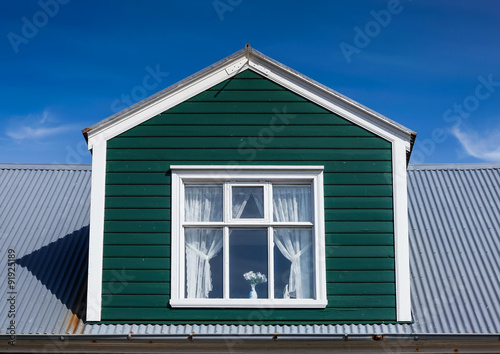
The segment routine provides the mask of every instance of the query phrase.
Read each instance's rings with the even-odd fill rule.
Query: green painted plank
[[[168,282],[130,282],[132,281],[117,282],[116,280],[113,282],[103,282],[102,291],[103,295],[118,294],[135,294],[139,295],[148,294],[152,295],[159,294],[170,295],[170,286]]]
[[[379,282],[394,283],[395,277],[395,272],[388,270],[365,270],[359,271],[327,271],[327,281],[335,283],[377,283]]]
[[[332,295],[328,297],[328,302],[329,306],[337,308],[354,308],[359,307],[362,303],[362,307],[379,308],[395,308],[396,302],[395,295]]]
[[[388,173],[355,173],[357,174],[349,173],[339,173],[332,172],[324,174],[324,185],[341,185],[345,184],[354,185],[392,185],[392,174]]]
[[[171,209],[105,209],[105,220],[141,220],[162,221],[170,218],[171,213]]]
[[[327,283],[327,293],[330,295],[395,295],[395,283]],[[363,302],[359,303],[364,305]]]
[[[105,232],[104,235],[104,245],[170,245],[170,233],[115,233]]]
[[[120,270],[103,270],[103,282],[155,282],[170,281],[170,270],[128,270],[122,269]],[[121,278],[116,278],[119,276]]]
[[[230,124],[223,126],[203,125],[194,130],[193,125],[176,126],[174,125],[162,126],[157,126],[139,125],[123,133],[118,137],[110,140],[110,147],[114,147],[121,139],[128,138],[154,138],[164,140],[164,138],[171,138],[192,137],[261,137],[261,139],[265,139],[271,136],[276,138],[298,137],[307,142],[308,138],[333,137],[347,141],[352,141],[353,138],[360,139],[353,145],[369,148],[365,143],[371,139],[379,142],[374,144],[373,148],[390,148],[391,144],[387,141],[372,135],[362,133],[359,127],[330,126],[320,125],[285,125],[278,122],[272,123],[264,125],[238,124]],[[297,144],[303,145],[306,143],[296,140]],[[151,142],[144,142],[145,145]],[[164,142],[169,147],[168,143]]]
[[[390,233],[386,234],[325,234],[325,241],[327,246],[334,245],[351,245],[380,246],[390,246],[394,245],[394,235]]]
[[[393,201],[392,197],[351,197],[347,196],[343,197],[335,196],[337,197],[332,197],[328,195],[325,195],[325,208],[328,209],[393,209]]]
[[[102,300],[103,306],[108,308],[113,307],[119,308],[122,307],[133,307],[137,308],[146,307],[167,307],[170,297],[167,295],[147,295],[143,294],[139,295],[103,295]]]
[[[359,172],[382,172],[386,173],[391,171],[391,163],[388,161],[333,161],[333,162],[317,160],[299,160],[300,156],[296,155],[290,154],[290,160],[275,161],[251,160],[244,160],[249,156],[240,156],[240,159],[232,161],[224,160],[217,161],[210,158],[210,153],[205,151],[195,160],[188,160],[181,162],[177,161],[107,161],[107,171],[112,172],[145,172],[149,171],[156,172],[165,172],[169,171],[171,165],[176,165],[180,164],[185,165],[234,165],[241,162],[246,165],[269,165],[273,166],[280,165],[323,165],[325,168],[325,172],[333,172],[331,171],[356,173]],[[206,157],[206,160],[200,160],[201,157]],[[296,156],[296,160],[291,158]]]
[[[143,197],[147,196],[158,197],[165,197],[170,196],[170,192],[171,190],[170,186],[164,185],[106,185],[106,196],[114,197],[119,196],[138,196]]]
[[[226,134],[232,134],[232,136],[212,136],[205,132],[204,137],[198,136],[171,137],[165,136],[158,136],[162,128],[158,127],[147,127],[150,128],[156,128],[157,135],[153,137],[126,137],[113,139],[108,145],[109,152],[118,149],[172,149],[177,152],[181,149],[247,149],[251,148],[260,149],[310,149],[315,148],[332,150],[339,149],[352,150],[353,153],[363,153],[363,150],[368,150],[364,153],[386,153],[391,151],[383,140],[371,137],[309,137],[298,139],[299,137],[290,137],[274,136],[265,131],[259,130],[259,127],[246,127],[243,130],[240,126],[236,131],[227,131]],[[162,176],[157,176],[158,180],[163,183]],[[219,131],[226,128],[219,128]],[[283,133],[289,133],[284,130]]]
[[[361,149],[297,149],[292,152],[287,148],[281,148],[277,149],[268,147],[258,148],[258,145],[251,145],[247,144],[244,148],[221,149],[207,148],[202,152],[198,149],[108,149],[107,154],[108,161],[159,161],[163,160],[178,161],[197,159],[204,154],[215,160],[233,160],[254,158],[271,161],[278,160],[294,160],[294,158],[305,160],[330,161],[390,161],[391,157],[391,150],[383,149],[371,149],[367,150]]]
[[[111,295],[103,295],[102,297],[103,307],[109,308],[118,307],[140,308],[167,307],[169,299],[170,299],[168,295],[136,295],[115,294]],[[359,296],[353,295],[349,296],[337,295],[327,297],[330,305],[336,308],[352,308],[357,307],[362,303],[364,307],[379,308],[386,308],[395,307],[395,296],[391,295],[365,295]]]
[[[327,233],[369,233],[373,232],[378,233],[393,233],[393,222],[377,221],[369,222],[371,221],[360,221],[356,222],[346,221],[331,221],[333,222],[325,221],[325,229]]]
[[[348,173],[324,173],[324,181],[325,185],[359,184],[366,184],[370,185],[377,184],[384,184],[382,185],[392,184],[392,175],[389,173],[360,173],[356,174]],[[146,184],[150,185],[154,184],[163,185],[169,185],[171,180],[170,174],[160,172],[138,173],[113,173],[111,172],[106,174],[106,183],[111,185],[124,184]]]
[[[285,88],[276,84],[269,80],[265,79],[237,79],[233,78],[216,85],[208,90],[214,91],[241,90],[285,90]]]
[[[186,101],[187,102],[205,102],[209,103],[214,102],[311,102],[304,98],[290,91],[258,91],[236,90],[231,91],[227,90],[228,91],[206,91],[201,93]]]
[[[170,163],[166,161],[135,161],[131,162],[117,161],[107,161],[106,168],[106,172],[161,172],[166,173],[170,167]]]
[[[151,245],[146,245],[142,246],[138,245],[107,245],[103,250],[103,257],[158,257],[169,258],[171,253],[169,246]]]
[[[329,270],[363,270],[367,269],[372,270],[395,270],[395,263],[394,258],[326,258],[326,268]],[[375,247],[384,247],[382,246],[372,246]]]
[[[104,226],[104,232],[117,233],[138,233],[142,232],[147,233],[170,232],[170,221],[105,221]]]
[[[161,172],[159,173],[106,173],[106,185],[113,185],[123,184],[127,185],[136,184],[161,185],[169,186],[171,182],[171,178],[170,174],[166,174]]]
[[[332,221],[393,221],[393,211],[390,209],[326,209],[325,212],[325,219]]]
[[[348,196],[351,197],[392,197],[392,185],[325,185],[324,188],[325,195],[339,197],[337,196],[344,197]]]
[[[132,258],[103,258],[103,269],[109,270],[114,269],[137,269],[166,270],[170,269],[170,258]],[[105,250],[108,247],[104,247]]]
[[[269,114],[283,112],[287,112],[288,114],[311,113],[328,113],[327,110],[319,106],[309,102],[224,102],[213,102],[209,103],[205,102],[183,102],[183,103],[173,107],[167,111],[170,113],[265,113]]]
[[[105,205],[107,209],[138,209],[142,208],[149,209],[159,208],[160,209],[169,209],[171,205],[170,202],[170,197],[139,197],[135,196],[125,197],[114,197],[107,195],[105,201]]]
[[[394,257],[394,246],[327,246],[326,249],[326,257],[347,258],[351,257],[358,258],[366,257],[369,258],[374,258],[378,257],[381,258]],[[372,269],[368,267],[367,269]]]
[[[266,324],[266,321],[279,321],[286,324],[286,321],[306,321],[311,322],[312,318],[317,323],[327,323],[337,321],[391,321],[396,319],[395,308],[335,308],[322,310],[308,309],[268,309],[251,309],[247,310],[235,309],[213,310],[215,309],[184,309],[154,308],[111,308],[103,307],[102,312],[102,321],[117,321],[152,320],[165,321],[165,323],[170,323],[170,321],[180,321],[187,323],[198,320],[211,321],[215,323],[231,323],[233,320],[235,324],[248,323]]]
[[[340,134],[346,134],[346,136],[370,136],[375,137],[375,135],[337,115],[332,113],[325,113],[303,114],[297,115],[282,111],[269,114],[237,113],[167,113],[162,113],[140,124],[143,126],[173,126],[178,125],[191,126],[215,126],[248,125],[259,125],[263,127],[271,127],[275,128],[276,132],[287,126],[301,125],[302,126],[311,126],[318,125],[329,126],[329,129],[334,129]],[[338,125],[343,127],[332,127]]]

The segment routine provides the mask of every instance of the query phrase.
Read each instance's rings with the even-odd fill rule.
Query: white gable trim
[[[133,110],[124,114],[120,119],[114,120],[94,130],[88,131],[89,141],[89,149],[92,149],[92,138],[97,135],[101,135],[102,139],[109,140],[179,104],[216,85],[246,69],[247,69],[248,58],[239,58],[226,64],[211,72],[183,86],[153,100],[149,104],[142,107],[137,110]]]
[[[301,96],[355,124],[364,128],[378,136],[390,141],[397,137],[406,141],[405,147],[409,152],[410,148],[409,135],[390,125],[387,122],[376,117],[367,110],[363,111],[345,99],[340,95],[336,96],[310,81],[305,80],[295,74],[277,66],[273,67],[260,58],[255,56],[250,59],[248,65],[252,70]]]
[[[393,195],[394,231],[395,265],[396,301],[396,309],[397,321],[408,322],[412,321],[410,291],[409,238],[408,204],[407,189],[407,174],[406,155],[403,142],[398,139],[393,142],[392,147]]]
[[[405,141],[405,150],[410,151],[410,135],[407,130],[404,131],[365,107],[333,91],[328,90],[319,84],[299,74],[288,68],[252,51],[244,51],[240,55],[201,74],[195,76],[186,83],[178,86],[159,95],[143,101],[144,104],[139,103],[136,108],[126,112],[88,131],[89,143],[89,149],[93,148],[90,141],[93,136],[102,134],[102,138],[108,140],[189,99],[204,91],[245,70],[249,69],[271,80],[297,94],[387,140],[393,141],[395,136]]]
[[[107,143],[106,140],[101,139],[93,142],[92,172],[91,183],[91,202],[90,219],[89,252],[88,284],[87,293],[87,321],[101,321],[102,285],[103,255],[104,220],[105,194],[106,156]]]

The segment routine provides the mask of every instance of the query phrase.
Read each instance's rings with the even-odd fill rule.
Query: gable
[[[382,122],[378,125],[361,117],[351,119],[356,106],[342,116],[319,104],[323,98],[310,99],[285,85],[270,79],[271,73],[258,67],[244,67],[239,71],[176,104],[162,106],[168,108],[150,115],[162,105],[150,101],[138,111],[112,124],[108,121],[89,132],[89,144],[94,151],[93,214],[95,222],[91,222],[91,251],[90,272],[102,288],[89,284],[89,300],[98,304],[88,312],[90,320],[177,323],[195,322],[234,323],[240,318],[248,319],[251,309],[174,309],[168,306],[171,292],[171,242],[176,236],[171,234],[171,190],[170,165],[193,165],[324,166],[326,277],[328,292],[328,306],[324,309],[304,309],[298,312],[290,309],[276,309],[261,316],[266,323],[301,323],[307,320],[325,323],[393,322],[409,320],[409,278],[407,246],[406,185],[405,158],[409,142],[401,138],[402,131],[396,134]]]
[[[214,316],[224,318],[224,323],[232,323],[239,318],[251,319],[252,310],[236,309],[212,310],[172,309],[167,306],[170,295],[170,208],[170,165],[191,164],[325,165],[325,204],[327,271],[327,286],[329,290],[329,306],[323,310],[305,310],[277,309],[261,315],[264,321],[278,323],[297,323],[303,321],[319,321],[326,323],[373,321],[396,321],[395,277],[391,159],[391,143],[310,102],[257,74],[246,71],[180,104],[108,141],[107,159],[106,202],[104,232],[103,298],[102,321],[169,322],[190,321],[214,322]],[[125,285],[114,275],[121,270],[128,281]]]

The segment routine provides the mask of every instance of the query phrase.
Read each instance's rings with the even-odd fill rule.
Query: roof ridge
[[[0,170],[52,170],[50,171],[59,170],[91,170],[92,164],[73,164],[41,163],[0,163]]]
[[[414,170],[412,171],[419,170],[468,170],[491,169],[500,169],[500,163],[438,163],[434,164],[408,164],[408,170]]]

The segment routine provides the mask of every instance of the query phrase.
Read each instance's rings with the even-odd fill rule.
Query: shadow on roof
[[[29,254],[17,259],[16,263],[23,267],[27,268],[31,273],[75,315],[82,320],[85,313],[87,280],[88,258],[89,230],[89,225],[80,229],[36,250]]]

